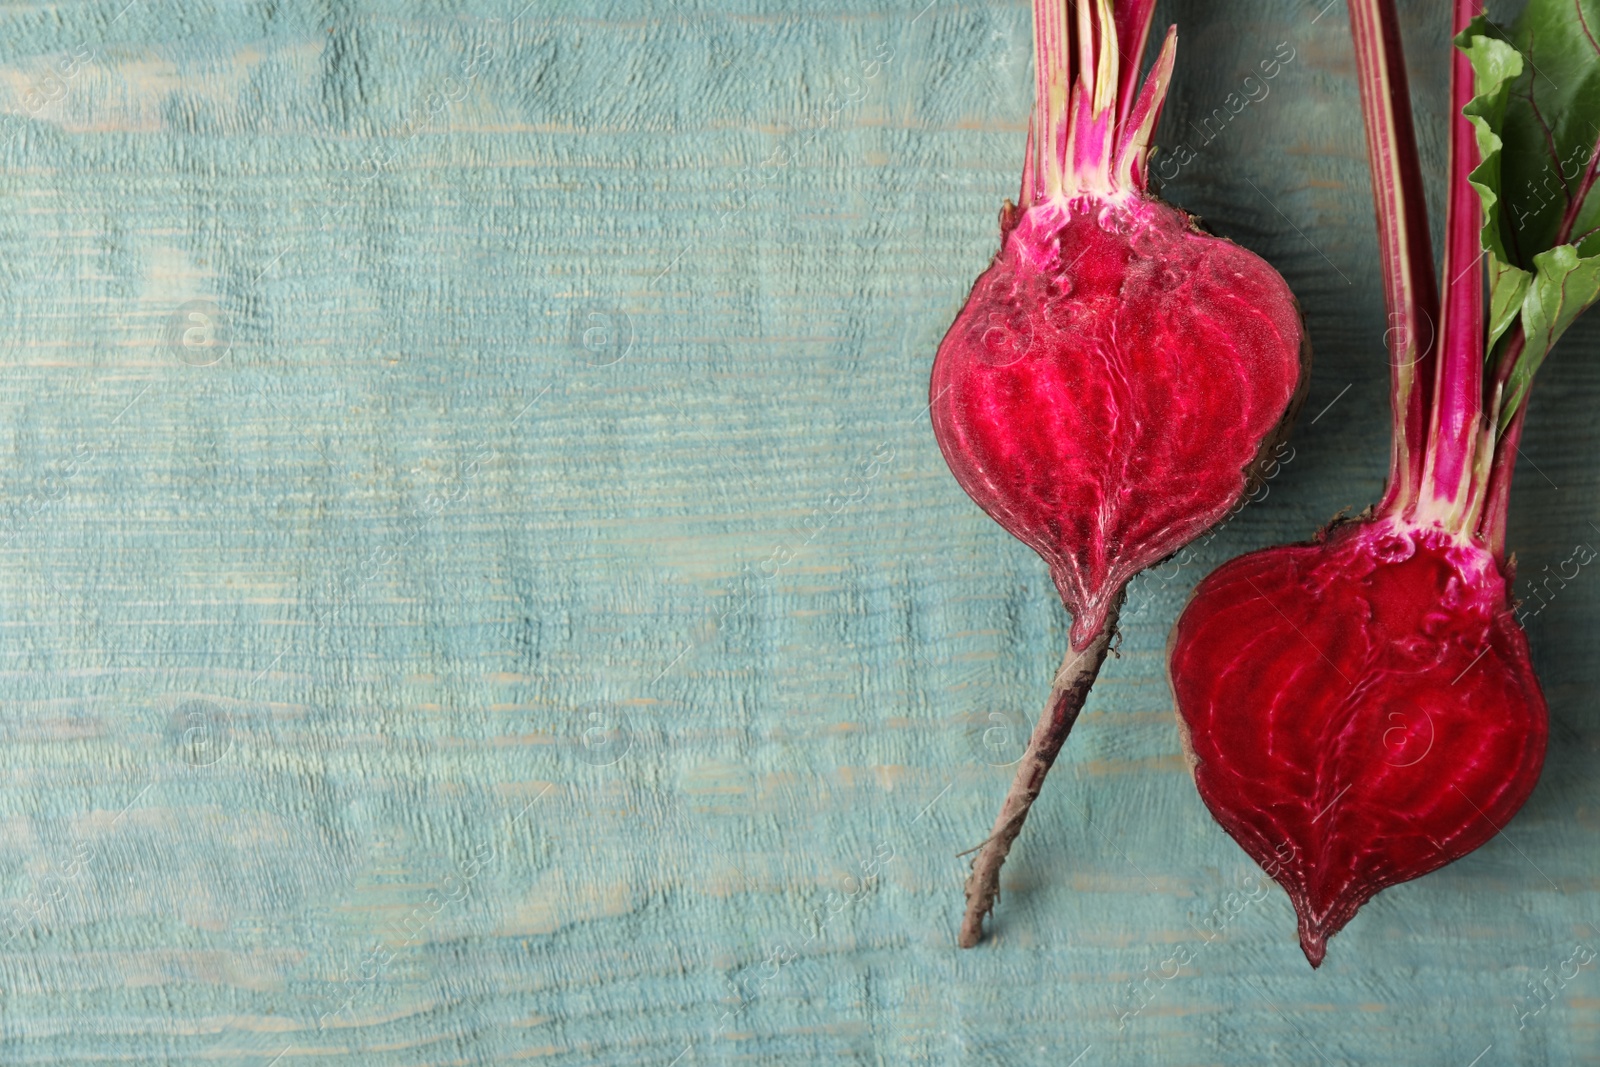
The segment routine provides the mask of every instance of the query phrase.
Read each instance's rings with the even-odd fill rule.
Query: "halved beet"
[[[1042,556],[1073,619],[1068,651],[990,835],[976,850],[959,943],[974,946],[998,892],[1000,870],[1109,650],[1126,583],[1139,571],[1179,550],[1225,516],[1243,495],[1292,418],[1307,386],[1309,355],[1298,306],[1283,279],[1260,257],[1203,230],[1188,216],[1148,191],[1149,142],[1169,87],[1177,37],[1171,29],[1141,89],[1139,67],[1154,10],[1154,0],[1034,0],[1037,99],[1018,204],[1001,212],[1001,247],[941,343],[930,378],[930,408],[937,441],[958,483],[989,515]]]
[[[1351,0],[1349,7],[1376,204],[1388,329],[1393,437],[1388,488],[1382,501],[1357,521],[1336,524],[1310,543],[1258,551],[1226,564],[1200,583],[1173,631],[1168,668],[1200,797],[1229,834],[1285,887],[1297,911],[1301,946],[1313,966],[1321,965],[1329,939],[1377,892],[1450,863],[1489,841],[1520,809],[1538,782],[1548,737],[1548,713],[1510,593],[1514,571],[1505,546],[1510,491],[1531,378],[1553,342],[1548,300],[1569,323],[1600,291],[1557,271],[1600,165],[1594,125],[1560,102],[1526,116],[1515,137],[1541,154],[1552,129],[1582,129],[1589,166],[1554,233],[1534,231],[1509,212],[1502,182],[1510,99],[1529,97],[1535,76],[1506,32],[1487,23],[1476,0],[1454,1],[1444,263],[1437,283],[1397,14],[1392,0]],[[1537,17],[1516,32],[1576,41],[1586,22],[1580,8],[1553,2],[1527,8]],[[1582,84],[1600,71],[1600,52],[1579,45],[1536,75],[1546,83]]]
[[[1313,966],[1320,965],[1330,938],[1377,892],[1450,863],[1488,841],[1527,801],[1542,768],[1548,729],[1546,705],[1499,566],[1487,550],[1438,530],[1384,519],[1340,524],[1315,542],[1261,550],[1230,561],[1201,582],[1173,632],[1169,666],[1186,750],[1201,798],[1227,832],[1285,888],[1298,914],[1301,946]]]

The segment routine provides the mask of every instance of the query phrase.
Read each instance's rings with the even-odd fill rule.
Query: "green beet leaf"
[[[1476,97],[1463,111],[1475,127],[1482,162],[1471,177],[1483,203],[1485,217],[1482,240],[1490,276],[1489,359],[1497,361],[1512,338],[1511,327],[1520,323],[1527,343],[1511,372],[1500,410],[1500,427],[1507,425],[1525,399],[1534,374],[1565,328],[1600,296],[1600,196],[1593,195],[1600,156],[1600,0],[1530,0],[1509,34],[1480,16],[1455,41],[1473,61]]]

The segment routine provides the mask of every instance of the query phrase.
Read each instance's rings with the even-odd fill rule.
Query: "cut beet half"
[[[1153,0],[1035,0],[1038,89],[1019,204],[1001,210],[1001,249],[976,284],[936,354],[930,384],[931,417],[939,446],[958,483],[987,514],[1043,557],[1072,620],[1068,651],[990,837],[977,848],[959,943],[975,945],[998,892],[999,871],[1110,647],[1126,583],[1141,570],[1178,551],[1224,517],[1249,490],[1304,396],[1310,359],[1298,305],[1283,279],[1258,256],[1205,230],[1148,191],[1149,142],[1170,82],[1177,33],[1170,30],[1141,90],[1137,73],[1154,8]]]
[[[1298,914],[1301,945],[1313,967],[1323,962],[1327,941],[1377,892],[1441,867],[1486,843],[1525,802],[1541,773],[1548,728],[1546,705],[1529,659],[1527,641],[1512,612],[1505,580],[1488,552],[1433,529],[1421,529],[1390,519],[1340,524],[1319,542],[1266,549],[1235,559],[1204,579],[1173,632],[1170,668],[1185,743],[1200,796],[1227,832],[1285,888]]]
[[[1492,839],[1526,802],[1539,780],[1548,738],[1548,712],[1511,594],[1514,565],[1505,548],[1510,490],[1531,379],[1560,331],[1600,295],[1600,246],[1581,254],[1600,201],[1586,207],[1600,169],[1600,107],[1591,94],[1562,97],[1547,87],[1593,85],[1600,69],[1583,4],[1532,0],[1510,33],[1489,24],[1474,0],[1454,0],[1444,266],[1437,282],[1394,0],[1349,0],[1375,200],[1388,329],[1393,437],[1384,499],[1356,520],[1336,523],[1312,542],[1257,551],[1226,564],[1200,583],[1172,633],[1169,666],[1182,732],[1201,798],[1224,829],[1285,887],[1298,914],[1301,947],[1314,968],[1325,958],[1328,942],[1374,894],[1461,858]],[[1588,163],[1542,220],[1507,208],[1505,168],[1540,168],[1560,137],[1575,141]],[[1523,61],[1540,39],[1541,70]]]

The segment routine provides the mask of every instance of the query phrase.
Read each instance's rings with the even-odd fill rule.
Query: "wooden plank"
[[[469,1064],[920,1063],[924,1064],[1595,1063],[1600,981],[1588,966],[1519,1029],[1528,984],[1595,939],[1596,584],[1586,571],[1530,628],[1556,721],[1544,782],[1506,834],[1452,868],[1384,894],[1335,940],[1321,973],[1304,966],[1286,899],[1274,889],[1200,947],[1194,930],[1254,869],[1204,812],[1182,767],[1160,653],[1177,607],[1206,569],[1248,548],[1307,536],[1340,509],[1376,499],[1387,453],[1381,294],[1343,5],[1165,3],[1183,37],[1162,144],[1174,145],[1282,44],[1294,52],[1269,87],[1166,184],[1167,196],[1278,265],[1303,303],[1317,353],[1310,401],[1280,478],[1170,582],[1144,578],[1146,594],[1007,870],[996,940],[971,953],[954,949],[963,859],[987,828],[1009,776],[982,729],[1032,714],[1059,656],[1067,622],[1038,560],[973,508],[943,467],[923,409],[932,350],[995,245],[999,201],[1015,194],[1031,91],[1028,5],[542,4],[155,5],[13,5],[0,34],[0,93],[16,114],[1,127],[0,305],[7,317],[0,448],[0,678],[8,771],[0,785],[0,995],[4,1063]],[[1599,325],[1573,329],[1535,395],[1511,535],[1525,574],[1559,560],[1598,523],[1591,409],[1600,397]],[[1404,3],[1431,182],[1442,179],[1445,37],[1436,4]],[[1196,962],[1168,980],[1162,962],[1187,943]]]

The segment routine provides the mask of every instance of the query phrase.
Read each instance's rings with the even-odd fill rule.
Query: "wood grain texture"
[[[923,410],[933,347],[997,243],[996,211],[1020,175],[1031,66],[1027,5],[740,2],[113,3],[15,4],[0,16],[0,284],[7,339],[0,385],[0,722],[7,765],[0,792],[0,1061],[9,1064],[1071,1064],[1080,1065],[1600,1063],[1600,976],[1590,963],[1519,1031],[1528,986],[1597,938],[1600,576],[1585,570],[1529,627],[1556,722],[1544,781],[1506,833],[1461,863],[1376,899],[1308,971],[1281,891],[1247,904],[1209,944],[1196,932],[1254,870],[1201,806],[1182,763],[1160,652],[1175,612],[1200,574],[1247,548],[1297,538],[1379,496],[1387,453],[1381,297],[1350,47],[1342,4],[1180,0],[1157,11],[1182,27],[1177,74],[1160,144],[1175,145],[1285,41],[1295,57],[1166,187],[1168,197],[1276,264],[1304,304],[1317,356],[1310,399],[1270,495],[1131,598],[1122,638],[1006,870],[993,941],[957,952],[964,851],[986,833],[1031,718],[1064,646],[1067,621],[1039,560],[972,507],[943,467]],[[1557,563],[1595,532],[1599,322],[1572,329],[1535,392],[1510,537],[1525,575]],[[1442,179],[1445,33],[1437,3],[1404,3],[1430,182]],[[1195,959],[1169,981],[1160,972],[1181,944]]]

